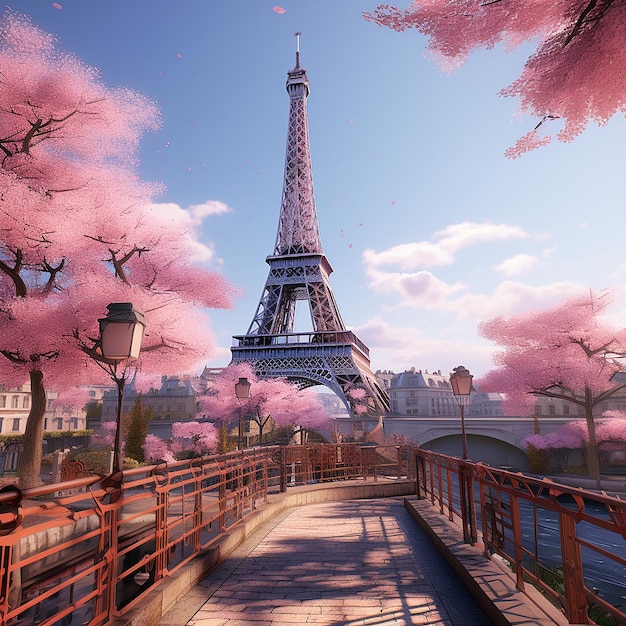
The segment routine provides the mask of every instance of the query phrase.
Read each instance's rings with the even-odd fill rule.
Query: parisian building
[[[89,386],[85,388],[88,400],[82,408],[57,406],[58,391],[46,391],[46,410],[44,418],[44,429],[45,433],[54,432],[84,431],[87,427],[87,404],[100,402],[104,392],[109,387],[97,386]],[[26,423],[32,402],[30,384],[26,383],[20,387],[9,389],[0,384],[0,435],[16,435],[25,433]]]

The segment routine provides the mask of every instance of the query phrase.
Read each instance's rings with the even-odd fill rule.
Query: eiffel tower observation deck
[[[315,203],[308,128],[307,103],[310,87],[306,71],[300,66],[299,33],[297,33],[296,67],[289,71],[286,86],[290,102],[283,189],[277,235],[273,253],[265,259],[270,269],[256,312],[246,334],[233,337],[232,362],[249,362],[260,377],[284,377],[303,388],[324,384],[340,397],[352,415],[380,417],[389,411],[389,398],[370,369],[369,348],[343,322],[328,278],[333,270],[322,249]],[[307,332],[293,332],[297,301],[308,301],[312,329]]]

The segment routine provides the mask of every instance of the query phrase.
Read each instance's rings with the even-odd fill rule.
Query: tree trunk
[[[589,438],[587,459],[588,463],[589,476],[599,484],[600,478],[599,453],[595,431],[595,425],[593,413],[593,408],[592,393],[589,388],[585,388],[585,405],[586,421],[588,429]]]
[[[20,455],[17,472],[19,481],[19,485],[22,489],[26,489],[41,485],[42,481],[40,477],[42,453],[42,444],[44,429],[44,416],[46,408],[46,398],[43,380],[43,373],[39,370],[32,370],[30,374],[31,394],[31,406],[26,425],[26,429],[22,440],[23,444],[23,449]]]

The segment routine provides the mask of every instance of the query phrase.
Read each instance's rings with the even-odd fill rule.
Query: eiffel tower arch
[[[323,384],[336,393],[343,401],[350,413],[378,417],[389,411],[389,398],[370,369],[369,348],[351,331],[345,328],[328,278],[333,270],[322,249],[314,196],[306,103],[311,90],[306,72],[300,65],[299,36],[297,32],[298,42],[295,67],[289,71],[286,86],[290,103],[282,198],[277,235],[273,253],[266,258],[269,272],[255,315],[245,335],[235,336],[231,350],[233,363],[244,361],[250,363],[259,377],[284,377],[303,388]],[[312,328],[310,332],[293,332],[297,301],[308,301]],[[363,390],[354,395],[365,397],[356,399],[351,395],[355,389]]]

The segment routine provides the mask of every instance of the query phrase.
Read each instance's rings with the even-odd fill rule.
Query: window
[[[30,407],[30,396],[24,396],[22,400],[22,408],[25,409],[29,409]]]
[[[564,405],[563,408],[563,414],[565,415],[569,415],[570,411],[570,409],[569,405]]]
[[[11,408],[15,408],[14,409],[18,408],[19,402],[19,397],[18,395],[14,395],[11,399]]]
[[[549,415],[553,416],[556,415],[556,408],[554,404],[550,404],[548,408],[549,408]]]
[[[2,433],[3,427],[3,418],[0,418],[0,433]]]
[[[47,410],[52,410],[53,406],[54,399],[48,399],[47,402]]]
[[[6,397],[7,396],[3,395],[1,396],[0,397],[0,408],[5,408],[6,406]]]
[[[90,398],[95,398],[96,394],[96,391],[94,390],[89,390],[88,394]]]
[[[61,418],[57,418],[57,430],[62,431],[63,429],[63,419]]]
[[[19,432],[20,428],[20,419],[18,418],[14,418],[12,424],[12,431],[15,432]]]

